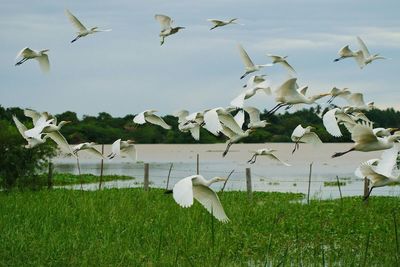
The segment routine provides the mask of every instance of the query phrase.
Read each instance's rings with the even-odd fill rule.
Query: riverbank
[[[142,265],[175,266],[217,266],[278,264],[297,265],[338,265],[342,266],[365,265],[393,266],[399,263],[397,256],[396,229],[400,216],[400,204],[397,198],[372,196],[367,206],[362,202],[360,197],[345,198],[341,200],[312,201],[309,205],[302,204],[300,194],[254,192],[253,202],[249,202],[245,192],[226,192],[218,194],[231,222],[227,224],[218,223],[198,202],[188,209],[179,208],[170,195],[165,195],[162,190],[152,189],[148,192],[138,189],[117,189],[95,191],[56,190],[33,192],[0,193],[0,216],[1,220],[0,243],[0,266],[16,266],[37,265],[56,266],[64,265],[133,266]]]

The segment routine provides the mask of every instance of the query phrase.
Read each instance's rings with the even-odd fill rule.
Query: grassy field
[[[163,191],[155,189],[145,193],[142,189],[112,189],[92,192],[80,191],[56,190],[49,191],[0,193],[0,266],[198,266],[291,266],[394,266],[399,264],[396,231],[397,224],[400,219],[400,202],[398,198],[388,197],[371,197],[368,205],[364,205],[359,197],[325,201],[312,201],[308,206],[297,201],[303,197],[295,194],[273,193],[255,193],[251,204],[245,192],[226,192],[219,195],[231,222],[223,225],[215,220],[197,203],[190,209],[179,208],[170,195],[164,195]]]

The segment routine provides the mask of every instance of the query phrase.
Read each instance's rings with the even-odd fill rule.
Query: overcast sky
[[[308,85],[310,94],[328,91],[334,86],[346,87],[355,92],[363,92],[366,101],[374,101],[378,107],[394,107],[400,110],[400,94],[397,80],[400,67],[400,0],[380,1],[317,0],[279,1],[253,0],[247,1],[207,0],[195,1],[157,0],[141,1],[102,1],[98,0],[74,1],[9,1],[1,0],[0,15],[0,105],[4,107],[27,107],[56,114],[69,110],[77,112],[79,116],[107,112],[114,116],[123,116],[140,112],[146,109],[157,109],[162,114],[170,114],[180,109],[195,111],[226,105],[242,90],[243,81],[238,78],[245,72],[236,46],[241,43],[256,64],[270,63],[267,53],[287,55],[289,63],[296,69],[299,86]],[[378,53],[391,59],[376,61],[360,70],[353,59],[349,59],[334,63],[338,50],[348,43],[353,50],[359,49],[355,36],[360,36],[365,42],[371,53]],[[30,60],[19,66],[14,66],[17,53],[26,46],[36,50],[47,49],[51,66],[50,74],[43,74],[36,61]],[[67,8],[87,27],[113,28],[111,32],[102,32],[82,38],[71,44],[76,32],[63,12]],[[161,47],[159,36],[160,26],[154,18],[154,14],[166,14],[174,19],[174,26],[185,26],[184,30],[166,38],[165,44]],[[261,73],[267,74],[273,85],[278,86],[287,77],[286,70],[278,65],[264,69]],[[230,25],[210,31],[209,18],[225,19],[236,18],[244,25]],[[249,103],[261,109],[270,109],[274,104],[273,97],[257,95]]]

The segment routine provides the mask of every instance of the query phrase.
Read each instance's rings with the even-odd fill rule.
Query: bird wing
[[[206,208],[208,212],[212,213],[215,218],[224,223],[230,222],[217,195],[213,190],[206,186],[202,185],[196,185],[194,186],[193,187],[193,197],[198,201]]]
[[[238,46],[241,58],[246,68],[250,68],[254,67],[254,63],[253,63],[248,55],[242,46],[239,44]]]
[[[218,114],[219,119],[222,124],[226,127],[227,127],[236,133],[242,133],[243,131],[241,127],[230,113],[226,113],[228,114]]]
[[[58,131],[52,131],[54,132],[47,133],[47,136],[51,138],[65,153],[74,155],[67,141],[63,135]]]
[[[217,113],[216,109],[212,109],[204,113],[204,120],[205,124],[204,126],[208,131],[217,136],[222,129],[222,126]]]
[[[362,106],[366,105],[365,104],[362,93],[352,93],[347,99],[350,105],[357,107]]]
[[[45,72],[49,72],[50,68],[50,64],[49,61],[48,56],[47,54],[44,54],[40,56],[35,58],[39,63],[39,65],[42,71]]]
[[[322,144],[322,142],[321,140],[315,132],[308,132],[310,133],[305,133],[300,139],[300,141],[306,143],[315,145]]]
[[[115,141],[112,145],[112,150],[111,148],[112,154],[114,154],[115,156],[119,156],[121,155],[120,152],[120,147],[121,139],[119,139]]]
[[[197,123],[195,126],[189,129],[190,132],[193,138],[198,141],[200,137],[200,127]]]
[[[246,92],[243,92],[241,93],[235,98],[230,102],[230,105],[235,107],[242,108],[244,104],[244,100],[245,98]]]
[[[387,177],[381,174],[377,173],[371,165],[367,163],[364,163],[360,165],[359,169],[362,176],[365,177],[370,180],[374,184],[381,182],[382,182],[388,179]]]
[[[172,20],[169,16],[164,15],[160,14],[156,14],[155,17],[156,20],[160,23],[162,30],[164,30],[170,28],[171,28]]]
[[[28,56],[26,55],[31,55],[36,54],[34,53],[36,52],[31,49],[27,47],[24,48],[20,50],[22,51],[18,52],[18,53],[16,57],[17,60],[18,58],[24,56],[22,55]]]
[[[24,115],[31,118],[34,126],[35,126],[37,122],[42,116],[42,114],[34,110],[30,109],[25,109],[24,111]]]
[[[278,63],[282,65],[288,70],[294,73],[296,73],[296,72],[292,66],[285,60],[279,62]]]
[[[133,118],[133,122],[138,124],[142,124],[146,123],[145,117],[144,114],[145,112],[145,111],[138,114]]]
[[[297,78],[290,78],[284,82],[276,91],[275,93],[276,93],[277,98],[284,98],[287,96],[297,93],[296,88],[297,85],[296,84]]]
[[[257,108],[248,106],[243,108],[248,114],[250,119],[250,122],[259,122],[260,120],[260,112]]]
[[[189,111],[187,110],[180,110],[176,112],[175,111],[175,116],[178,117],[178,123],[186,122],[187,120],[187,116],[189,115]]]
[[[83,150],[96,157],[100,157],[100,158],[104,159],[104,158],[103,154],[93,147],[89,147],[89,148]]]
[[[355,54],[354,58],[356,62],[361,69],[366,66],[365,61],[365,56],[363,52],[364,51],[359,50],[355,52]]]
[[[266,157],[271,160],[277,161],[285,165],[286,166],[291,166],[291,165],[281,160],[273,154],[271,153],[267,154],[265,154]]]
[[[74,27],[80,32],[82,32],[87,31],[86,27],[67,9],[66,8],[65,12],[68,18]]]
[[[192,180],[197,177],[197,175],[193,175],[193,176],[186,177],[182,179],[175,184],[173,188],[173,197],[174,199],[180,206],[185,208],[193,205],[193,185]]]
[[[359,143],[364,143],[364,144],[368,143],[377,142],[378,140],[376,136],[374,134],[372,128],[371,128],[368,126],[361,124],[357,124],[352,128],[351,133],[351,138],[354,142]]]
[[[244,123],[245,119],[244,115],[244,111],[243,110],[239,110],[235,116],[234,117],[235,122],[237,123],[240,128],[241,129]]]
[[[363,52],[363,56],[366,58],[370,57],[370,53],[367,48],[365,44],[362,39],[358,36],[356,37],[362,52]]]
[[[375,169],[375,172],[383,175],[387,177],[392,177],[395,166],[397,166],[397,158],[399,150],[397,146],[393,146],[391,149],[386,149],[383,153],[382,152],[381,159]]]
[[[148,121],[150,123],[161,126],[163,128],[169,130],[167,129],[171,129],[171,126],[166,123],[162,118],[156,115],[152,114],[151,115],[145,116],[146,121]]]
[[[323,124],[328,133],[335,137],[341,137],[342,135],[341,131],[338,125],[336,118],[336,114],[337,110],[340,110],[337,108],[333,109],[332,109],[325,113],[322,119],[323,119]]]
[[[300,138],[305,134],[305,128],[302,127],[300,123],[294,130],[292,133],[291,138],[293,141],[297,141],[295,140],[293,139]]]
[[[26,130],[27,132],[27,127],[19,121],[19,119],[14,115],[12,115],[12,118],[19,132],[22,136],[24,138],[26,138],[25,133]]]
[[[367,161],[362,163],[359,167],[357,167],[354,173],[355,175],[356,176],[363,179],[365,177],[362,173],[360,168],[363,164],[374,165],[376,168],[376,166],[379,161],[379,159],[371,159]]]
[[[225,22],[220,20],[214,19],[207,19],[207,21],[211,22],[215,25],[218,25],[226,23]]]
[[[137,157],[137,153],[136,148],[134,144],[130,144],[129,146],[122,149],[121,152],[131,158],[135,161],[136,161]]]

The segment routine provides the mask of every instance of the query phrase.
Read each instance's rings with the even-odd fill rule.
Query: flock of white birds
[[[337,157],[353,151],[371,151],[384,150],[381,159],[373,159],[362,163],[355,171],[356,176],[362,178],[367,177],[371,182],[370,193],[373,188],[400,182],[396,161],[400,150],[394,143],[400,141],[400,130],[395,128],[373,128],[373,122],[368,119],[363,112],[373,108],[373,102],[365,103],[362,93],[352,92],[347,88],[340,89],[335,87],[329,92],[307,96],[308,85],[300,87],[297,83],[296,70],[287,62],[287,56],[282,56],[267,54],[272,62],[268,64],[254,64],[243,47],[238,44],[239,54],[244,66],[244,73],[240,79],[260,70],[265,67],[271,67],[276,64],[280,64],[287,70],[289,78],[274,89],[264,74],[251,76],[245,85],[243,92],[232,100],[229,107],[217,107],[191,113],[186,110],[179,111],[174,114],[178,119],[178,129],[182,132],[189,132],[195,140],[200,140],[200,128],[204,128],[214,135],[225,135],[228,139],[223,156],[227,154],[231,146],[249,135],[258,128],[268,127],[269,123],[265,120],[260,120],[260,110],[255,107],[245,106],[245,101],[253,96],[258,92],[275,96],[276,105],[265,114],[269,117],[282,107],[290,108],[295,105],[303,104],[310,105],[323,97],[330,96],[327,107],[331,108],[324,114],[319,114],[327,131],[334,137],[342,136],[341,124],[350,132],[354,145],[347,151],[335,153],[332,157]],[[104,159],[104,155],[93,147],[97,143],[89,142],[76,145],[71,147],[60,132],[60,128],[70,122],[62,121],[57,124],[56,118],[47,112],[40,112],[30,109],[24,109],[24,115],[31,118],[33,123],[33,128],[29,129],[13,115],[13,119],[22,137],[28,142],[25,147],[29,149],[44,143],[49,138],[55,142],[63,152],[70,154],[78,159],[78,152],[84,150],[97,157]],[[212,183],[227,180],[219,176],[206,181],[200,174],[182,178],[173,188],[173,197],[178,204],[183,207],[190,207],[193,203],[193,199],[197,200],[220,221],[225,222],[229,220],[216,193],[209,187]],[[377,54],[371,55],[361,37],[356,38],[361,49],[352,52],[348,44],[338,51],[340,58],[334,59],[334,63],[347,58],[353,58],[361,69],[375,60],[385,58]],[[322,142],[311,126],[298,125],[293,131],[291,138],[295,145],[292,154],[299,148],[299,143],[321,144]],[[15,65],[20,65],[30,59],[36,59],[43,71],[49,71],[48,49],[36,51],[27,47],[19,52],[17,58],[22,58]],[[112,145],[112,151],[106,158],[111,159],[117,157],[129,157],[133,160],[137,159],[134,141],[117,139]],[[158,125],[167,130],[172,128],[162,118],[156,115],[157,110],[146,110],[136,115],[133,120],[137,124],[149,123]],[[165,42],[165,38],[178,32],[186,27],[173,27],[173,20],[166,15],[156,14],[155,19],[161,24],[160,41],[161,45]],[[67,9],[66,15],[78,32],[72,43],[80,38],[97,32],[110,31],[110,29],[100,30],[96,27],[87,28]],[[259,155],[287,166],[291,166],[274,155],[275,150],[267,148],[261,148],[253,152],[253,154],[248,163],[254,163]],[[230,24],[237,24],[235,18],[224,21],[215,19],[208,19],[212,24],[210,30]],[[347,100],[348,105],[341,107],[330,104],[338,97]],[[248,124],[244,125],[246,112],[249,118]]]

